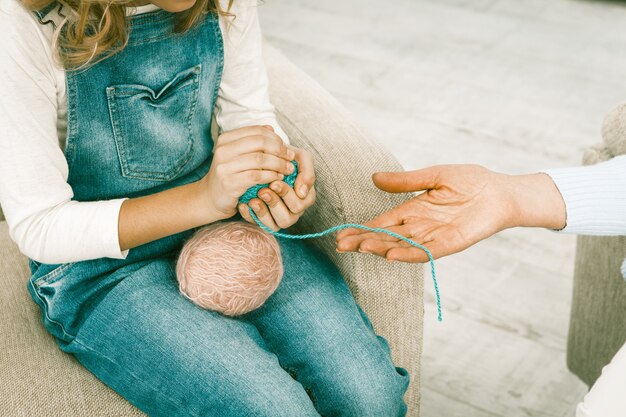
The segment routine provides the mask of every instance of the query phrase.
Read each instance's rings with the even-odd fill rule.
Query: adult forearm
[[[177,187],[151,195],[127,200],[121,206],[119,218],[119,237],[120,247],[122,251],[136,247],[146,243],[196,227],[216,221],[222,218],[204,199],[204,195],[199,188],[203,185],[199,182],[196,182]]]

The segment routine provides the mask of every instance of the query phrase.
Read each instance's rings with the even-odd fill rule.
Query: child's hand
[[[314,186],[315,178],[313,163],[313,159],[310,153],[304,150],[290,146],[290,150],[294,151],[299,171],[293,189],[283,181],[275,181],[270,184],[270,188],[264,188],[258,192],[260,198],[252,199],[248,205],[240,204],[239,210],[243,218],[250,222],[255,223],[250,215],[248,207],[252,208],[259,219],[267,226],[273,230],[277,230],[288,227],[296,223],[307,208],[315,203],[316,195]]]
[[[220,219],[227,219],[235,214],[239,198],[248,188],[257,184],[268,183],[281,179],[293,172],[293,166],[291,162],[296,156],[296,152],[290,149],[272,130],[262,126],[252,126],[237,129],[224,133],[217,139],[214,149],[214,156],[208,173],[200,182],[204,196],[205,206]]]

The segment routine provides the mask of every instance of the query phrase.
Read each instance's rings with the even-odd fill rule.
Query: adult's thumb
[[[418,170],[402,172],[380,172],[374,173],[372,178],[375,185],[381,190],[394,193],[411,192],[433,189],[437,187],[437,179],[439,175],[439,170],[435,166]]]

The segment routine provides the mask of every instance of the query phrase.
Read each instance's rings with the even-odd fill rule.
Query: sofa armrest
[[[293,145],[310,151],[315,159],[317,201],[293,228],[292,233],[319,231],[345,222],[364,222],[405,201],[407,196],[384,193],[372,185],[371,176],[374,171],[397,171],[402,169],[398,162],[351,119],[344,108],[322,88],[270,45],[264,44],[264,54],[270,80],[270,95],[281,126],[288,135]],[[338,254],[335,249],[335,235],[310,241],[328,255],[341,271],[358,303],[368,315],[377,333],[385,337],[389,342],[395,364],[407,369],[411,376],[411,384],[406,399],[409,409],[409,416],[417,416],[419,405],[420,362],[422,342],[423,306],[423,266],[398,263],[392,264],[372,255],[358,254]]]
[[[573,295],[567,349],[567,367],[590,387],[600,375],[602,369],[611,359],[626,341],[626,285],[620,271],[620,266],[626,255],[626,237],[622,236],[607,237],[591,236],[579,236],[577,240]],[[604,122],[604,143],[588,149],[584,153],[583,163],[589,166],[609,159],[615,156],[620,142],[613,136],[607,144],[606,130],[609,126]],[[626,129],[623,142],[626,146]],[[626,107],[622,108],[626,115]]]
[[[602,136],[604,144],[601,148],[596,148],[596,150],[603,149],[602,152],[613,157],[619,155],[626,154],[626,103],[621,103],[609,112],[604,119],[602,127]]]
[[[626,318],[626,286],[620,271],[621,262],[626,256],[626,237],[579,236],[577,242],[573,294],[567,350],[567,363],[570,370],[591,387],[600,375],[603,367],[607,364],[626,341],[626,327],[623,322]],[[622,103],[609,112],[604,120],[602,128],[602,143],[585,150],[583,158],[583,165],[590,165],[605,161],[622,154],[626,154],[626,103]]]

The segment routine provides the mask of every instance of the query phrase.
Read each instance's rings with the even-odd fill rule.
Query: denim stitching
[[[141,26],[146,24],[157,23],[171,18],[171,14],[162,9],[160,10],[156,10],[140,14],[133,15],[130,20],[131,27],[136,26]]]
[[[212,20],[213,27],[217,42],[218,52],[219,62],[218,60],[217,77],[214,89],[212,105],[214,106],[217,99],[219,88],[221,82],[223,71],[224,61],[224,57],[223,38],[221,30],[215,13],[212,13],[213,22]]]
[[[122,173],[123,177],[154,181],[167,181],[177,176],[191,159],[193,156],[193,143],[191,122],[197,106],[201,68],[201,64],[191,68],[195,70],[191,72],[193,89],[192,94],[192,99],[188,101],[186,110],[188,114],[187,121],[188,141],[189,145],[185,151],[186,157],[178,162],[178,163],[165,173],[161,172],[149,172],[145,171],[134,173],[128,162],[127,149],[121,145],[125,142],[121,133],[121,129],[117,109],[117,104],[115,98],[127,92],[123,90],[119,93],[114,86],[108,87],[106,90],[109,113],[112,124],[114,138],[119,160],[122,167]],[[174,91],[187,86],[183,83],[182,85],[174,86]]]
[[[192,121],[195,116],[196,109],[198,100],[198,96],[201,86],[201,82],[202,64],[198,64],[195,68],[194,73],[197,75],[194,79],[195,86],[193,98],[190,103],[189,113],[187,117],[187,129],[189,133],[188,139],[190,144],[188,153],[188,157],[180,167],[180,169],[176,172],[175,176],[179,174],[180,172],[193,156],[195,150],[194,145],[192,127]]]
[[[125,149],[120,145],[120,141],[117,140],[117,133],[119,129],[118,123],[118,119],[116,116],[116,104],[113,97],[110,93],[110,87],[106,89],[107,99],[109,109],[109,113],[112,124],[112,128],[115,146],[118,154],[118,158],[120,163],[123,175],[128,171],[128,167],[126,166],[126,162]]]
[[[33,281],[33,285],[38,288],[43,284],[50,284],[54,283],[61,273],[65,271],[70,267],[76,263],[65,263],[55,268],[46,274],[40,277]]]
[[[76,76],[70,72],[66,72],[66,86],[68,107],[67,114],[67,123],[66,140],[64,152],[68,165],[68,172],[72,172],[73,163],[75,152],[75,140],[78,130],[78,123],[76,115],[76,102],[78,93],[77,92],[78,88],[77,87]],[[72,88],[71,89],[69,83],[73,83]]]

